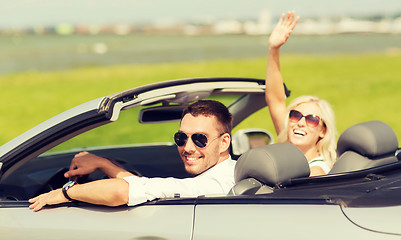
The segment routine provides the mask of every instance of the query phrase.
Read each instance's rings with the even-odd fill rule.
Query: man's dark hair
[[[184,109],[182,115],[182,119],[189,112],[192,116],[197,117],[198,115],[202,115],[207,117],[214,116],[217,118],[217,119],[221,124],[225,133],[227,133],[231,134],[232,126],[232,115],[229,111],[228,109],[225,105],[218,101],[212,100],[200,100],[190,105]]]

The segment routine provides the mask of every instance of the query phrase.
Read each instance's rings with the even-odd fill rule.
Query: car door
[[[2,203],[0,205],[0,227],[1,239],[102,239],[158,239],[187,240],[191,238],[194,205],[190,202],[176,201],[170,201],[166,204],[160,203],[151,203],[133,207],[115,207],[117,208],[89,205],[91,204],[73,204],[54,207],[48,207],[38,212],[34,212],[28,208],[28,203],[20,203],[19,206],[15,203],[9,205]]]
[[[220,239],[218,240],[263,239],[331,239],[335,240],[344,239],[399,239],[399,236],[384,234],[365,230],[355,225],[344,216],[339,205],[325,203],[324,199],[264,199],[261,196],[252,198],[244,198],[228,197],[224,199],[203,200],[199,200],[195,209],[195,214],[193,240]]]

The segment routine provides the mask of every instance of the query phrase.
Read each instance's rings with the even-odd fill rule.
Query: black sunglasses
[[[289,117],[290,121],[294,122],[298,122],[299,121],[304,117],[307,125],[311,127],[317,127],[321,119],[319,116],[311,114],[305,116],[300,112],[296,110],[291,110],[289,114]]]
[[[201,133],[195,133],[191,135],[192,142],[198,147],[200,148],[204,148],[206,147],[208,143],[208,139],[206,135]],[[176,144],[176,145],[180,147],[185,145],[188,139],[188,135],[185,133],[180,131],[174,134],[174,140]],[[216,139],[222,136],[225,133],[221,133],[220,135],[214,138],[209,142],[211,142]]]

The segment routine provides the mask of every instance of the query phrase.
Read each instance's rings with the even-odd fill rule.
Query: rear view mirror
[[[176,105],[172,106],[163,106],[147,108],[141,109],[139,113],[139,122],[144,124],[147,123],[159,123],[166,122],[179,121],[181,118],[182,112],[186,105]]]
[[[274,143],[273,137],[271,133],[264,129],[254,128],[250,129],[242,129],[238,131],[233,135],[232,142],[232,150],[234,155],[240,155],[251,149],[259,146],[266,145]]]

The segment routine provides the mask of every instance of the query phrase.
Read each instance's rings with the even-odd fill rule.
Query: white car
[[[180,120],[182,110],[187,104],[203,98],[233,100],[228,106],[234,118],[234,127],[266,105],[264,97],[264,80],[243,78],[195,78],[161,82],[135,88],[90,101],[54,117],[0,147],[0,239],[119,239],[195,239],[310,239],[401,239],[401,164],[397,137],[388,125],[379,121],[361,123],[349,128],[340,136],[338,144],[339,158],[329,175],[309,178],[309,167],[304,155],[293,145],[286,143],[274,144],[271,134],[263,129],[241,129],[233,136],[232,157],[238,160],[235,172],[236,184],[230,192],[222,196],[199,196],[195,198],[180,198],[158,199],[133,207],[123,206],[111,207],[75,202],[45,207],[42,211],[34,212],[28,208],[28,199],[41,193],[60,187],[68,181],[63,175],[68,169],[71,159],[78,152],[85,150],[116,161],[126,169],[139,175],[182,178],[187,177],[175,145],[171,142],[84,148],[58,152],[48,150],[91,129],[113,122],[139,108],[138,117],[140,123],[159,123]],[[81,183],[101,179],[106,176],[98,171],[81,178]]]

